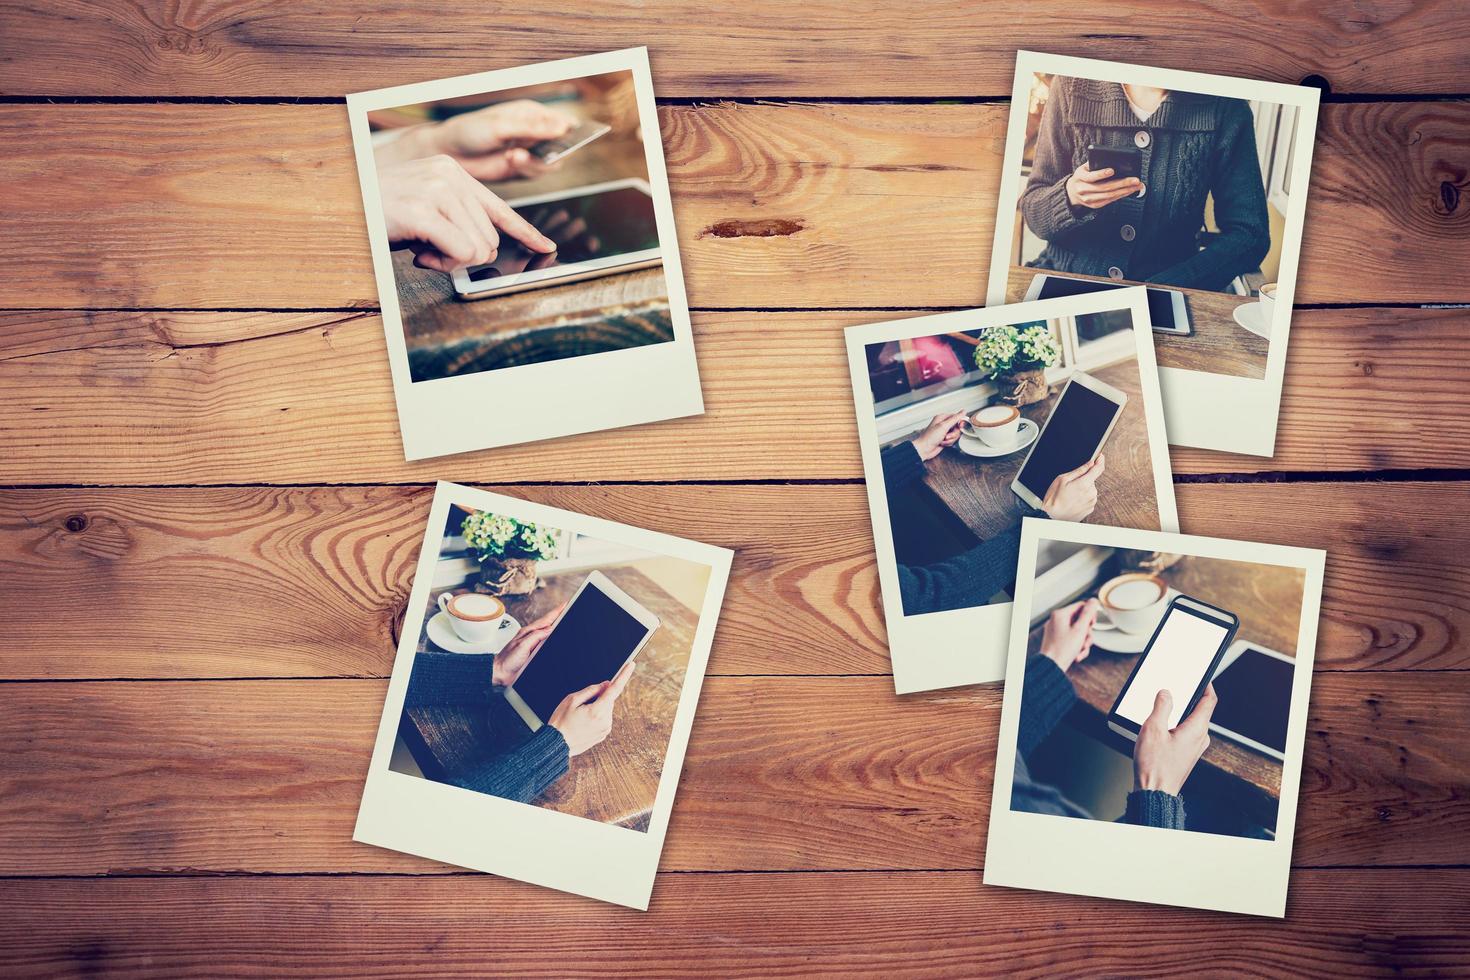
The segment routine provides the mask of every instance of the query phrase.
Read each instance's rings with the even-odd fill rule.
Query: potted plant
[[[1027,324],[1008,325],[985,329],[975,345],[974,358],[977,368],[991,377],[998,390],[998,403],[1021,406],[1044,400],[1048,390],[1044,370],[1060,362],[1060,349],[1044,321]]]
[[[529,594],[537,587],[537,561],[552,557],[555,553],[560,530],[485,511],[477,511],[467,515],[462,522],[461,531],[468,546],[476,552],[480,562],[480,581],[475,591],[497,596]]]

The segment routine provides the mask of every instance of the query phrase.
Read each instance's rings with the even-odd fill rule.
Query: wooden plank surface
[[[899,312],[704,313],[693,316],[707,415],[640,427],[635,454],[620,432],[600,433],[409,464],[402,457],[381,323],[374,315],[349,313],[10,312],[0,318],[0,484],[352,483],[429,482],[438,478],[475,482],[660,480],[856,479],[862,476],[842,328],[917,313]],[[1268,460],[1186,449],[1171,452],[1175,474],[1470,467],[1470,415],[1463,406],[1470,383],[1470,309],[1359,309],[1299,311],[1292,331],[1276,456]]]
[[[387,676],[432,492],[426,487],[315,488],[41,489],[0,491],[0,619],[8,628],[0,652],[0,679]],[[735,549],[735,564],[709,666],[710,674],[875,674],[889,671],[864,489],[859,486],[494,486],[519,497]],[[1194,533],[1329,549],[1317,665],[1326,670],[1458,670],[1470,668],[1470,569],[1462,562],[1465,483],[1183,485],[1176,488],[1181,522]],[[1385,494],[1392,494],[1394,515],[1385,517]]]
[[[7,275],[0,283],[0,308],[127,308],[332,309],[377,306],[345,112],[337,105],[0,105],[0,137],[11,150],[0,160],[0,183],[10,191],[0,218],[0,240],[7,241]],[[983,305],[985,259],[990,250],[1007,106],[992,104],[717,104],[665,106],[660,117],[689,299],[695,308],[969,307]],[[1460,207],[1470,115],[1468,102],[1374,102],[1326,105],[1321,114],[1297,298],[1299,303],[1470,302],[1470,278],[1426,275],[1425,270],[1470,264],[1470,206]]]
[[[592,8],[489,6],[467,0],[437,5],[432,21],[385,0],[346,6],[321,0],[280,5],[238,0],[201,7],[126,6],[86,0],[21,0],[0,7],[0,32],[12,49],[0,65],[0,90],[11,95],[235,96],[318,97],[647,44],[658,92],[665,97],[802,95],[844,97],[1009,95],[1016,48],[1128,61],[1293,83],[1310,74],[1322,75],[1339,92],[1424,93],[1463,91],[1470,29],[1453,2],[1378,9],[1371,6],[1249,4],[1176,6],[1137,0],[1116,0],[1101,20],[1084,19],[1064,0],[955,4],[925,0],[899,8],[878,2],[757,3],[728,8],[692,0],[608,0]]]
[[[1186,958],[1222,976],[1452,976],[1470,956],[1462,909],[1470,899],[1470,871],[1347,870],[1297,871],[1284,921],[988,887],[973,873],[664,875],[648,913],[633,912],[494,878],[204,878],[0,883],[0,900],[12,911],[0,920],[0,937],[18,974],[99,973],[191,978],[206,974],[271,976],[292,973],[401,976],[431,968],[438,976],[564,976],[571,972],[649,976],[682,975],[696,962],[699,972],[721,977],[880,974],[895,977],[990,975],[1051,977],[1062,974],[1169,975],[1175,959]]]
[[[9,686],[0,728],[8,754],[0,782],[8,806],[0,809],[0,876],[172,873],[448,873],[447,866],[352,842],[350,835],[387,683],[380,680],[36,683]],[[982,864],[1001,698],[999,685],[897,698],[888,678],[715,678],[706,682],[661,866],[666,871],[966,869]],[[1293,864],[1299,867],[1355,865],[1454,865],[1470,863],[1470,775],[1462,765],[1463,720],[1470,712],[1470,673],[1319,673],[1313,690]]]

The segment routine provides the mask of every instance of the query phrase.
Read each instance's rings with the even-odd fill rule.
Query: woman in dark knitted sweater
[[[1236,99],[1057,75],[1052,81],[1036,140],[1032,171],[1020,201],[1025,224],[1048,244],[1040,256],[1027,265],[1048,270],[1223,292],[1235,277],[1256,270],[1270,249],[1269,220],[1257,155],[1252,112],[1246,102]],[[1087,144],[1138,148],[1142,155],[1141,178],[1114,178],[1112,169],[1087,170]],[[1220,231],[1199,247],[1207,197],[1212,199],[1214,222]]]
[[[1090,653],[1098,605],[1095,598],[1053,610],[1044,626],[1039,655],[1028,659],[1022,684],[1022,701],[1010,808],[1026,812],[1096,819],[1094,815],[1064,796],[1056,787],[1033,781],[1025,759],[1047,738],[1076,701],[1075,691],[1065,672]],[[1122,822],[1172,829],[1185,829],[1185,805],[1179,792],[1209,743],[1208,726],[1217,699],[1211,684],[1190,715],[1171,730],[1166,726],[1173,702],[1167,689],[1157,692],[1153,711],[1143,725],[1134,748],[1134,789],[1128,796]]]
[[[404,708],[468,707],[484,709],[500,750],[486,753],[483,746],[469,746],[482,761],[465,771],[452,774],[453,784],[482,793],[530,803],[569,770],[570,759],[603,741],[611,731],[614,707],[634,671],[632,660],[613,678],[567,695],[544,725],[528,737],[526,724],[504,700],[503,689],[512,685],[538,651],[563,607],[556,608],[522,629],[498,655],[472,655],[423,651],[415,656]]]
[[[917,615],[985,604],[993,595],[1013,585],[1019,549],[1021,528],[1019,519],[1009,529],[952,558],[927,565],[898,564],[901,603],[905,615]],[[922,479],[925,464],[959,439],[964,412],[936,416],[918,436],[880,451],[885,490],[891,508],[900,490]],[[1043,500],[1043,511],[1023,506],[1021,516],[1046,517],[1081,522],[1094,510],[1097,499],[1096,481],[1104,472],[1105,460],[1101,455],[1092,462],[1055,478]]]

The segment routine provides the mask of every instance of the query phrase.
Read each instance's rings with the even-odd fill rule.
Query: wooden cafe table
[[[1128,394],[1127,404],[1103,448],[1105,469],[1097,484],[1099,493],[1096,509],[1088,519],[1089,523],[1159,530],[1158,507],[1140,384],[1135,360],[1131,359],[1086,373]],[[982,541],[1020,522],[1025,506],[1010,488],[1028,453],[1029,447],[1006,456],[983,458],[966,455],[957,445],[947,448],[926,464],[924,483]],[[1044,425],[1066,381],[1058,381],[1046,399],[1022,408],[1023,416]]]
[[[1153,333],[1157,365],[1165,367],[1258,379],[1264,379],[1269,342],[1245,329],[1234,321],[1235,308],[1256,302],[1256,298],[1204,290],[1170,287],[1184,294],[1193,332],[1189,337]],[[1024,297],[1034,277],[1045,270],[1016,265],[1009,269],[1007,284],[1007,302],[1018,302]],[[1069,274],[1068,278],[1114,283],[1118,281],[1100,277]]]
[[[547,808],[641,830],[647,829],[697,623],[697,614],[641,572],[638,561],[599,569],[612,581],[658,616],[662,624],[638,656],[635,672],[616,707],[614,727],[607,739],[572,760],[571,769],[534,802]],[[461,746],[487,743],[490,738],[478,713],[460,708],[424,708],[407,711],[399,731],[420,769],[436,778],[452,775],[456,767],[468,763]],[[588,573],[578,570],[542,576],[539,587],[529,595],[504,597],[508,611],[524,626],[569,599]],[[432,592],[418,640],[418,652],[440,649],[428,638],[427,623],[436,612],[439,593],[468,591],[464,586]]]

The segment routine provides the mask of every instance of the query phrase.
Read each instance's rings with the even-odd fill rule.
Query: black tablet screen
[[[1212,716],[1213,723],[1280,752],[1285,753],[1294,665],[1248,648],[1212,681],[1219,701]]]
[[[1077,382],[1067,387],[1057,403],[1035,448],[1017,479],[1038,499],[1043,498],[1052,482],[1060,474],[1075,469],[1088,461],[1093,455],[1121,406]]]
[[[544,723],[567,694],[612,678],[649,632],[647,628],[593,584],[589,585],[568,608],[512,688]]]
[[[1044,278],[1038,299],[1082,295],[1114,289],[1126,288],[1126,284],[1121,284],[1064,278],[1049,275]],[[1147,291],[1147,300],[1152,327],[1157,328],[1177,329],[1174,312],[1173,294],[1166,290],[1149,287]]]

